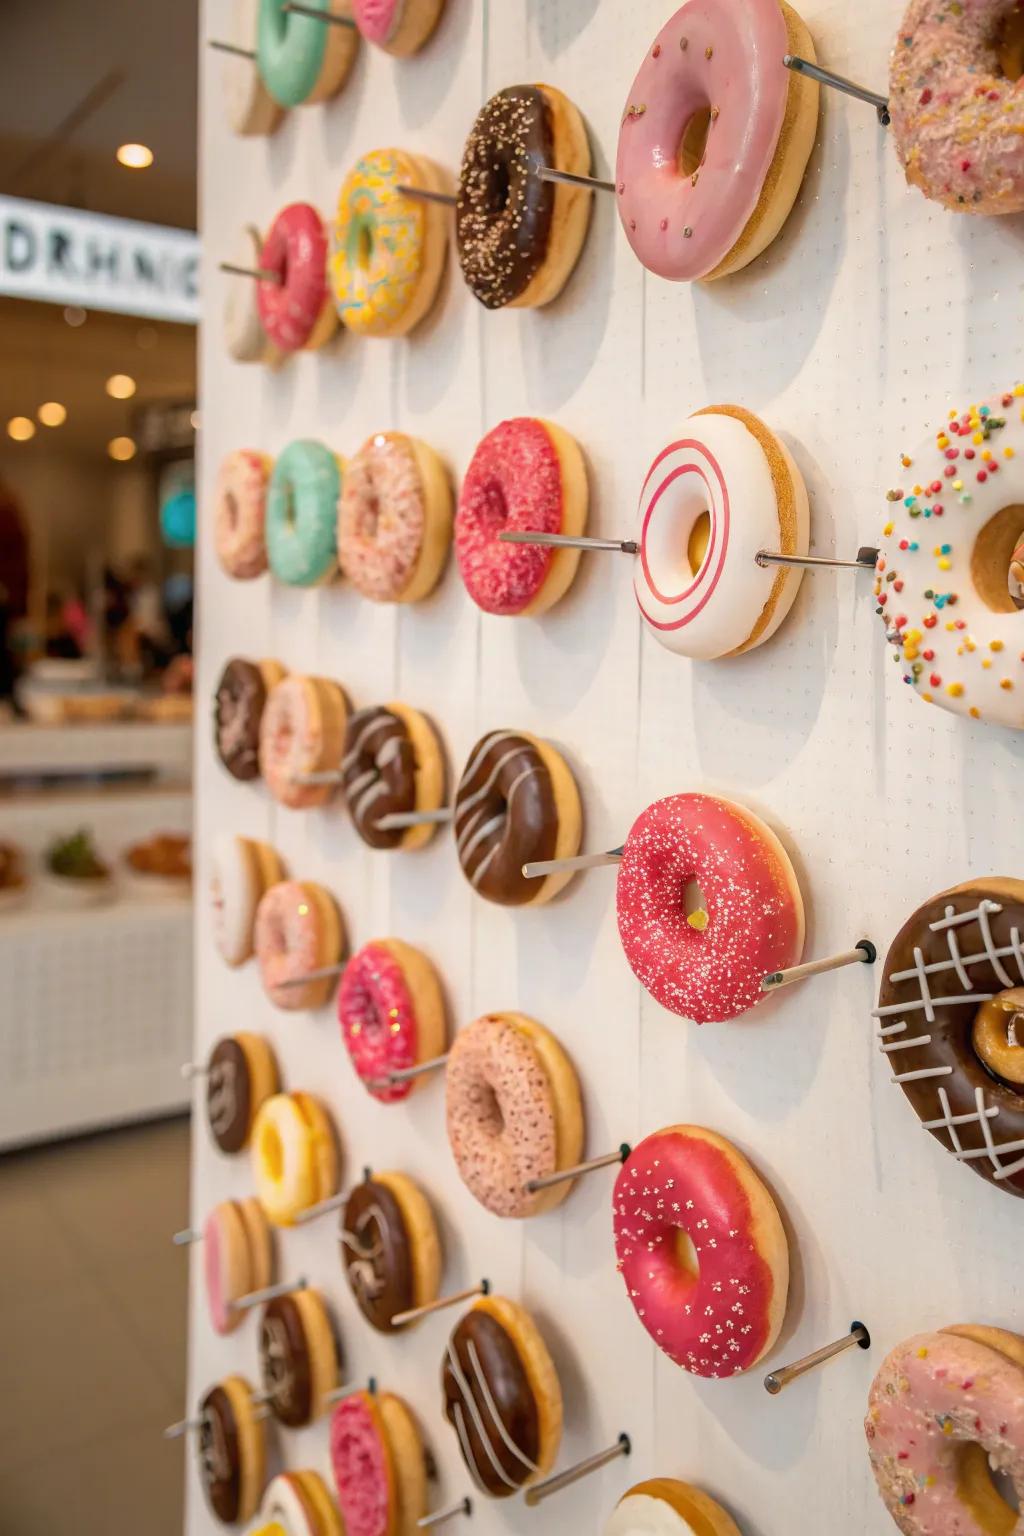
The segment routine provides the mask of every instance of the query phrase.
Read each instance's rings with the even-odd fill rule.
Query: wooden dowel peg
[[[291,782],[296,784],[317,786],[324,785],[340,784],[343,780],[343,773],[340,769],[326,770],[291,775]]]
[[[396,830],[423,825],[445,825],[452,821],[454,813],[451,808],[444,807],[438,809],[404,813],[390,813],[380,818],[376,823],[377,828],[385,831]]]
[[[411,197],[453,207],[457,205],[457,196],[432,189],[400,184],[396,188],[398,193]]]
[[[246,1310],[273,1300],[279,1297],[306,1290],[309,1286],[305,1276],[293,1281],[285,1281],[247,1294],[237,1299],[231,1304],[235,1309]]]
[[[755,556],[755,563],[763,568],[769,565],[780,565],[789,567],[849,569],[875,571],[879,550],[871,547],[861,547],[855,560],[845,560],[828,557],[808,556],[797,556],[786,554],[761,551]]]
[[[619,1457],[631,1455],[631,1444],[628,1434],[622,1433],[613,1445],[560,1473],[554,1475],[526,1489],[523,1502],[529,1507],[535,1507],[545,1499],[605,1466]]]
[[[255,61],[257,57],[255,50],[249,49],[233,43],[215,39],[209,39],[207,45],[212,49],[227,54]]]
[[[248,277],[260,281],[264,281],[281,284],[283,279],[280,273],[270,269],[254,267],[249,267],[225,261],[218,264],[218,269],[222,272],[232,275]]]
[[[797,56],[786,54],[783,59],[784,66],[797,73],[805,75],[827,86],[873,106],[881,126],[887,127],[891,122],[888,99],[814,63]]]
[[[190,1080],[199,1077],[204,1077],[208,1075],[209,1071],[207,1066],[196,1063],[188,1062],[183,1064],[180,1070],[182,1078],[186,1080]]]
[[[355,1384],[339,1387],[325,1394],[323,1400],[327,1404],[335,1404],[365,1391],[371,1396],[377,1396],[377,1379],[371,1376],[365,1387],[359,1384]]]
[[[305,1224],[317,1219],[321,1216],[341,1208],[346,1204],[349,1198],[349,1193],[345,1192],[331,1197],[308,1207],[297,1213],[294,1218],[295,1225]]]
[[[522,867],[522,874],[526,879],[540,878],[552,873],[581,870],[615,864],[621,861],[624,849],[620,847],[601,854],[584,855],[558,860],[539,861],[526,864]]]
[[[615,183],[590,176],[568,172],[545,166],[537,167],[536,173],[541,180],[553,183],[561,183],[590,190],[614,193],[616,189]]]
[[[172,1241],[175,1246],[182,1246],[191,1245],[202,1241],[203,1237],[203,1232],[199,1229],[188,1228],[173,1234]]]
[[[848,1333],[835,1342],[816,1351],[788,1366],[772,1372],[765,1377],[764,1386],[770,1395],[777,1395],[793,1380],[856,1345],[865,1350],[870,1348],[871,1341],[868,1329],[858,1321],[853,1321]]]
[[[169,1440],[181,1438],[190,1433],[200,1431],[202,1421],[198,1419],[184,1419],[165,1428],[163,1432],[163,1437]]]
[[[274,990],[302,986],[310,982],[325,979],[342,973],[346,967],[346,961],[334,965],[320,968],[297,977],[290,978],[274,983]]]
[[[767,975],[762,978],[761,991],[767,993],[808,978],[857,963],[874,964],[877,958],[876,946],[869,939],[861,939],[853,949],[836,956],[806,963]]]
[[[563,1182],[571,1180],[614,1164],[623,1164],[632,1150],[629,1144],[623,1142],[615,1152],[596,1158],[551,1175],[529,1180],[524,1187],[526,1193],[533,1194]]]
[[[472,1500],[467,1496],[458,1502],[438,1511],[419,1518],[417,1522],[417,1529],[429,1529],[440,1525],[460,1515],[467,1516],[472,1516]]]
[[[443,1068],[448,1061],[448,1053],[404,1069],[398,1069],[368,1081],[368,1086],[375,1089],[381,1089],[408,1081]]]
[[[478,1285],[449,1296],[440,1298],[426,1305],[397,1314],[392,1317],[392,1326],[404,1326],[434,1313],[451,1307],[478,1296],[488,1296],[491,1288],[489,1280],[483,1279]]]
[[[354,29],[356,25],[355,21],[351,18],[338,15],[330,11],[320,10],[313,6],[299,3],[295,0],[286,0],[281,8],[283,12],[299,15],[331,25],[336,25]]]
[[[621,552],[635,556],[639,550],[638,542],[631,540],[621,540],[515,530],[502,532],[498,534],[499,541],[516,544],[527,544],[559,548],[578,548],[583,550]]]

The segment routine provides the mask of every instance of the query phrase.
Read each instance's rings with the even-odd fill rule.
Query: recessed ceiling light
[[[66,323],[73,328],[77,328],[85,324],[87,317],[87,313],[85,309],[79,306],[72,306],[64,307],[63,316]]]
[[[110,457],[119,462],[127,462],[135,456],[137,449],[133,439],[126,436],[119,436],[111,439],[107,446],[107,451]]]
[[[145,169],[152,165],[154,158],[153,152],[148,146],[138,143],[126,143],[119,146],[116,152],[117,161],[124,167],[132,169]]]
[[[48,401],[40,405],[37,413],[39,421],[45,426],[55,428],[63,425],[67,417],[67,411],[64,405],[55,401]]]
[[[29,418],[22,416],[16,416],[7,422],[7,433],[13,440],[21,442],[27,441],[33,437],[36,430],[34,422]]]
[[[131,376],[124,374],[115,374],[107,379],[105,386],[106,391],[109,396],[118,400],[126,400],[132,397],[136,391],[136,382]]]

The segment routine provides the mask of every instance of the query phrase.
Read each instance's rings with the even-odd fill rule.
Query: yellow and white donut
[[[918,450],[902,456],[900,483],[886,494],[890,506],[875,580],[876,610],[901,661],[903,680],[925,701],[969,717],[1019,729],[1024,728],[1024,621],[1015,598],[1017,583],[1012,571],[1024,527],[1024,385],[1019,384],[999,397],[963,411],[950,410],[946,420]]]
[[[324,1106],[313,1096],[304,1092],[279,1093],[266,1100],[257,1114],[252,1137],[253,1172],[257,1195],[268,1217],[277,1226],[291,1226],[300,1211],[331,1197],[338,1190],[339,1156],[335,1129]]]
[[[738,1529],[729,1515],[711,1498],[696,1488],[678,1480],[658,1478],[634,1486],[624,1495],[604,1526],[603,1536],[740,1536]]]

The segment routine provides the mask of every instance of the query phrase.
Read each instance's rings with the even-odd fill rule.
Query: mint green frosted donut
[[[301,105],[316,91],[327,50],[330,25],[310,17],[283,11],[281,0],[260,0],[257,40],[258,67],[268,91],[280,105],[291,108]],[[329,8],[329,0],[305,0],[313,8],[326,12]]]
[[[265,513],[265,538],[270,568],[276,578],[287,585],[312,586],[330,578],[337,569],[336,527],[342,477],[340,460],[324,445],[314,440],[299,440],[289,445],[277,459],[268,488]]]

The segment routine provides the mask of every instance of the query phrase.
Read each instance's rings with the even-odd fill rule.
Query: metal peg
[[[525,1191],[531,1194],[611,1165],[624,1163],[631,1153],[631,1145],[622,1142],[617,1151],[588,1161],[551,1175],[529,1180],[524,1187]]]
[[[313,771],[305,773],[298,773],[291,775],[291,782],[295,784],[313,786],[339,784],[343,782],[343,771],[339,768],[332,770]]]
[[[630,1456],[631,1444],[628,1434],[622,1433],[613,1445],[564,1471],[526,1489],[524,1501],[528,1507],[535,1507],[548,1497],[603,1467],[621,1456]]]
[[[247,1310],[282,1296],[308,1289],[308,1281],[304,1276],[294,1281],[286,1281],[249,1293],[238,1298],[232,1303],[233,1307],[240,1310]]]
[[[254,62],[257,57],[255,50],[249,49],[236,44],[221,40],[209,39],[207,45],[212,49],[227,54],[244,58]]]
[[[453,207],[457,205],[457,197],[451,194],[432,189],[400,184],[395,187],[398,193],[411,197]]]
[[[830,958],[809,962],[767,975],[761,979],[761,992],[767,993],[810,977],[857,963],[874,964],[877,958],[876,948],[870,940],[863,939],[851,950]]]
[[[201,1419],[185,1419],[165,1428],[163,1432],[163,1437],[169,1440],[181,1438],[190,1433],[197,1432],[201,1429],[202,1423]]]
[[[203,1240],[203,1232],[199,1229],[188,1228],[175,1233],[172,1238],[173,1244],[177,1246],[183,1246],[195,1244]]]
[[[336,1388],[324,1395],[323,1400],[326,1404],[335,1404],[366,1391],[371,1396],[377,1396],[377,1379],[371,1376],[365,1387],[358,1384],[353,1384]]]
[[[800,556],[764,551],[760,551],[755,557],[755,563],[762,568],[772,564],[790,567],[851,569],[875,571],[879,552],[877,548],[861,547],[855,560],[845,560],[828,557]]]
[[[765,1377],[764,1386],[770,1395],[777,1395],[793,1380],[856,1345],[865,1350],[870,1348],[871,1341],[868,1329],[858,1321],[853,1321],[847,1335],[833,1343],[816,1351],[788,1366],[774,1371]]]
[[[349,1199],[349,1193],[343,1193],[331,1197],[306,1208],[295,1215],[294,1220],[296,1225],[309,1223],[323,1215],[343,1207]]]
[[[609,551],[626,553],[635,556],[639,550],[638,542],[631,540],[606,539],[591,537],[515,530],[501,532],[498,536],[499,541],[516,544],[527,544],[558,548],[576,548],[594,551]]]
[[[784,66],[796,73],[805,75],[821,84],[828,86],[874,107],[881,126],[887,127],[891,122],[888,99],[814,63],[797,56],[786,54],[783,59]]]
[[[320,968],[300,976],[286,979],[273,984],[273,990],[302,986],[310,982],[325,979],[342,973],[346,967],[346,962],[340,962],[334,965]]]
[[[435,1527],[452,1519],[459,1515],[472,1516],[472,1500],[467,1496],[460,1501],[434,1513],[426,1515],[417,1520],[417,1529],[427,1529]]]
[[[522,867],[523,877],[529,879],[538,878],[554,873],[581,870],[620,863],[624,850],[623,846],[601,854],[584,855],[558,860],[539,861],[526,864]]]
[[[378,828],[385,831],[396,830],[423,825],[443,825],[452,822],[454,813],[451,808],[443,807],[437,809],[403,813],[398,812],[385,815],[375,823]]]
[[[583,175],[560,170],[551,167],[543,166],[536,169],[536,173],[541,180],[553,183],[561,183],[594,191],[598,190],[613,193],[617,190],[614,182],[603,180],[587,175]]]
[[[421,1307],[396,1314],[391,1319],[392,1326],[403,1326],[417,1321],[426,1316],[453,1306],[477,1296],[487,1296],[490,1292],[490,1281],[484,1278],[478,1285],[447,1297],[443,1297]]]
[[[284,12],[303,16],[326,24],[343,26],[352,29],[357,25],[353,19],[315,8],[314,6],[297,3],[297,0],[286,0],[281,8]]]
[[[279,284],[283,283],[283,277],[279,272],[269,269],[258,267],[250,267],[226,261],[218,263],[218,269],[222,272],[233,275],[248,277],[260,281],[265,281]]]
[[[447,1064],[448,1053],[407,1068],[394,1070],[380,1077],[367,1080],[367,1086],[372,1089],[382,1089],[408,1081],[443,1068]]]
[[[182,1078],[186,1080],[190,1080],[199,1077],[203,1077],[209,1075],[209,1069],[207,1066],[191,1062],[187,1062],[182,1065],[180,1071]]]

